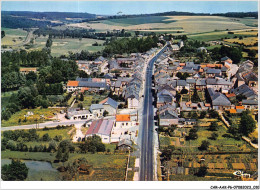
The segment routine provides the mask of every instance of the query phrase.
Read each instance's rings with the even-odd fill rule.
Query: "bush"
[[[206,150],[209,148],[210,143],[208,142],[209,141],[203,140],[200,146],[200,147],[197,148],[201,151]]]

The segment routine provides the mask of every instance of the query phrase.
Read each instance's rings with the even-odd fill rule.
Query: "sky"
[[[201,13],[215,13],[238,12],[253,12],[258,11],[258,1],[2,1],[1,10],[4,11],[23,11],[46,12],[83,12],[101,15],[115,15],[119,12],[122,12],[122,14],[142,14],[163,12],[172,11],[188,12]]]

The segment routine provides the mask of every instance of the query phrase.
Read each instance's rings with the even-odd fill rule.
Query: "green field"
[[[104,47],[103,45],[104,41],[103,40],[89,39],[84,38],[82,39],[83,40],[66,38],[67,39],[53,39],[53,43],[51,48],[51,52],[52,56],[68,55],[69,50],[70,51],[76,53],[74,52],[79,52],[83,50],[87,50],[91,52],[101,51]],[[37,37],[33,46],[30,50],[40,49],[44,48],[47,40],[47,37]],[[91,46],[96,42],[102,46]]]
[[[41,122],[41,123],[50,120],[54,115],[52,114],[60,111],[60,109],[51,109],[45,108],[47,109],[34,108],[36,109],[24,109],[18,112],[17,112],[11,116],[11,117],[8,121],[4,120],[2,120],[1,125],[1,127],[14,126],[15,126],[19,125],[19,119],[21,119],[21,123],[20,125],[35,124],[37,124],[36,123],[35,119],[37,118],[38,119],[38,123]],[[27,112],[32,112],[35,114],[26,118],[28,119],[25,122],[24,119],[25,117],[23,116],[27,114]],[[41,119],[40,121],[40,115],[44,115],[44,119]]]
[[[92,166],[93,164],[94,174],[91,176],[79,176],[79,180],[100,181],[108,180],[113,181],[120,181],[124,180],[126,163],[127,163],[127,155],[123,154],[124,155],[104,154],[92,154],[86,153],[88,154],[71,153],[68,161],[64,163],[66,165],[72,162],[76,159],[81,157],[85,157]],[[52,162],[55,160],[55,153],[33,152],[26,152],[8,151],[4,151],[3,150],[1,159],[11,158],[15,158],[27,160],[36,160]],[[54,163],[51,165],[55,168],[56,168],[63,165],[62,163]],[[133,162],[133,159],[131,159],[131,162]]]
[[[172,21],[167,21],[167,17],[161,16],[147,16],[145,17],[140,17],[130,18],[116,19],[112,19],[103,21],[104,24],[115,25],[123,26],[138,25],[142,24],[157,23],[164,23],[166,24],[174,22]]]
[[[27,34],[27,32],[21,29],[13,29],[5,28],[1,28],[1,30],[5,31],[5,37],[1,39],[1,45],[10,45],[10,46],[22,44],[25,39],[25,38]]]

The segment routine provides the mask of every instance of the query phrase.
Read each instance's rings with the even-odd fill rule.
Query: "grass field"
[[[60,111],[60,109],[44,109],[36,108],[34,109],[24,109],[18,112],[17,112],[11,116],[11,117],[8,121],[2,120],[1,125],[3,127],[11,126],[15,126],[19,125],[19,119],[21,119],[21,125],[34,124],[36,123],[35,119],[37,118],[38,119],[38,123],[41,122],[47,121],[51,119],[54,115],[52,114]],[[34,115],[27,117],[27,121],[24,121],[24,115],[28,114],[26,113],[28,112],[33,112],[34,114]],[[44,121],[42,118],[40,121],[40,115],[44,115]]]
[[[241,39],[237,38],[233,39],[225,39],[224,41],[226,42],[235,43],[247,45],[253,45],[258,42],[258,37],[248,37]]]
[[[101,181],[105,180],[116,181],[120,181],[124,180],[126,163],[127,163],[127,155],[123,154],[124,155],[104,154],[92,154],[86,153],[88,154],[71,153],[67,162],[65,162],[65,165],[72,162],[76,159],[81,157],[85,157],[88,160],[89,164],[93,165],[94,173],[92,176],[85,176],[83,175],[79,177],[80,180]],[[27,160],[36,160],[52,162],[55,160],[55,153],[33,152],[27,152],[7,151],[3,151],[2,154],[1,158],[3,159],[10,158],[15,158]],[[53,167],[56,168],[63,165],[62,163],[52,163]]]
[[[83,50],[87,50],[91,52],[101,51],[104,47],[103,45],[104,41],[103,40],[89,39],[84,38],[82,39],[83,40],[66,38],[67,39],[53,39],[53,44],[51,50],[51,54],[54,56],[67,55],[69,51],[74,52],[79,52]],[[33,46],[34,47],[29,50],[41,49],[44,48],[47,40],[47,37],[37,37]],[[101,46],[91,46],[96,42],[99,44],[101,44]]]
[[[21,44],[24,40],[27,34],[27,32],[21,29],[15,29],[5,28],[1,28],[2,31],[5,31],[5,37],[1,39],[1,45],[17,45]],[[19,38],[20,36],[20,40]]]

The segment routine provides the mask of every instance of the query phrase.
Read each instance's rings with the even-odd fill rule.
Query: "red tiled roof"
[[[128,114],[124,115],[116,115],[116,121],[130,121],[130,115]]]
[[[78,83],[80,82],[76,81],[68,81],[67,86],[78,86]]]

